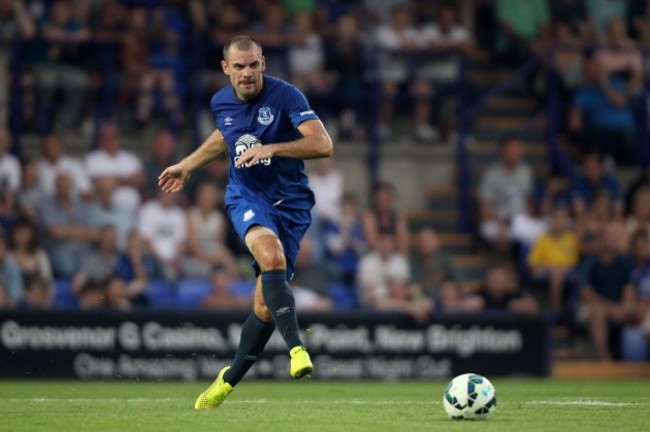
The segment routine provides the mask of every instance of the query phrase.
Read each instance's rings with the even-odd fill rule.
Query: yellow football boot
[[[210,409],[219,407],[221,404],[234,389],[231,385],[223,380],[224,374],[230,367],[229,365],[221,370],[214,382],[198,397],[195,403],[195,409]]]
[[[297,379],[303,378],[305,376],[311,376],[313,369],[313,365],[309,355],[306,349],[302,346],[297,346],[290,350],[291,361],[291,365],[290,372],[291,376]]]

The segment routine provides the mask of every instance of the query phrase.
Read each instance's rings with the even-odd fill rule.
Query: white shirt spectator
[[[434,57],[430,60],[423,63],[420,67],[420,72],[423,77],[446,83],[454,82],[457,78],[459,73],[459,57],[451,52],[450,54]],[[466,43],[471,41],[471,35],[469,31],[460,25],[456,25],[447,33],[443,32],[437,24],[433,23],[422,28],[420,35],[422,44],[426,47],[430,44],[457,44]]]
[[[360,298],[363,305],[368,306],[374,303],[389,299],[389,282],[392,280],[398,280],[404,282],[408,282],[410,278],[410,268],[408,260],[400,254],[392,253],[385,259],[377,252],[370,252],[362,257],[358,269],[358,284],[362,291]]]
[[[81,162],[75,158],[67,156],[61,156],[55,164],[42,157],[38,163],[38,168],[39,184],[44,193],[50,195],[54,193],[54,186],[56,177],[59,172],[67,172],[71,176],[73,184],[73,191],[82,194],[89,194],[92,190],[92,184],[85,168]]]
[[[87,170],[91,178],[103,177],[124,178],[135,175],[141,172],[143,168],[140,160],[134,153],[123,150],[118,150],[113,156],[104,150],[98,149],[88,154],[86,158],[86,164]],[[136,188],[128,186],[121,186],[116,189],[114,197],[115,203],[119,206],[134,211],[139,207],[141,199],[139,193]]]
[[[408,58],[404,56],[400,50],[407,41],[412,41],[421,39],[416,27],[407,27],[400,31],[396,31],[392,26],[385,25],[378,28],[376,32],[376,40],[378,47],[381,51],[380,56],[379,74],[383,81],[395,83],[400,83],[406,80],[408,76]]]
[[[481,200],[489,203],[494,212],[496,217],[507,220],[513,219],[516,215],[528,214],[527,203],[533,192],[533,174],[530,166],[524,162],[520,162],[517,166],[510,170],[504,167],[500,162],[496,162],[488,168],[480,182],[479,189],[479,193]]]
[[[165,207],[157,200],[151,200],[143,205],[139,214],[138,227],[139,232],[142,237],[150,242],[156,255],[164,261],[170,261],[178,258],[179,249],[184,245],[187,239],[187,223],[185,213],[180,207],[174,205]]]
[[[20,188],[21,170],[20,162],[17,157],[9,153],[0,155],[0,190],[6,187],[11,191],[15,193]]]
[[[315,213],[321,218],[332,221],[339,221],[341,214],[341,202],[343,191],[343,181],[341,173],[334,169],[322,174],[318,172],[309,172],[309,183],[311,188],[314,193],[316,201],[314,208]]]

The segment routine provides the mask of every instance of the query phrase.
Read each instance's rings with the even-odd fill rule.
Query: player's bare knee
[[[284,269],[286,266],[286,262],[284,253],[282,246],[277,237],[271,236],[264,236],[259,238],[258,238],[253,246],[253,253],[262,271],[280,269]]]

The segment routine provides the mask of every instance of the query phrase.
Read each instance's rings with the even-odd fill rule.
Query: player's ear
[[[262,56],[261,61],[261,71],[263,72],[265,71],[266,61],[265,63],[265,58],[266,57]]]
[[[229,75],[229,70],[227,62],[224,60],[222,60],[221,63],[222,69],[224,73],[224,74]]]

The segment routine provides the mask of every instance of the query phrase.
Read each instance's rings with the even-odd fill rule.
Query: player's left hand
[[[267,159],[273,157],[272,145],[265,145],[261,146],[259,145],[247,149],[243,154],[241,154],[235,164],[236,168],[248,167],[252,167],[262,159]]]

